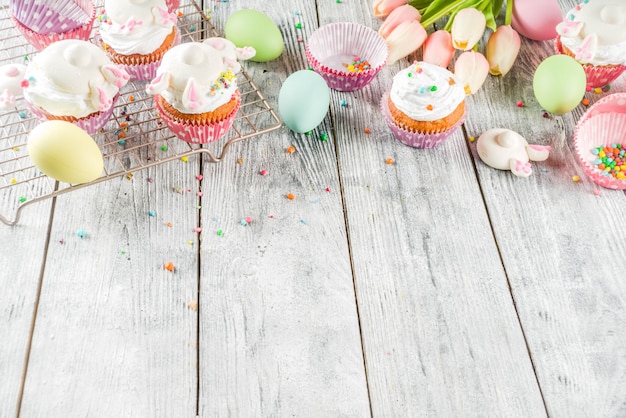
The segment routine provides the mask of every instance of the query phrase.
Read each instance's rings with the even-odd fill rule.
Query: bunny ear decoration
[[[194,78],[190,78],[187,83],[182,96],[182,102],[183,106],[191,110],[195,110],[202,105],[198,92],[197,82]]]
[[[597,35],[594,33],[587,36],[583,41],[580,47],[576,48],[575,53],[575,59],[582,63],[590,63],[593,59],[597,51],[598,40]]]
[[[120,88],[127,84],[130,78],[129,74],[120,66],[116,65],[105,65],[101,67],[101,71],[103,75],[107,81],[113,84],[118,88]]]
[[[112,106],[113,102],[113,97],[109,97],[106,93],[101,87],[96,85],[94,82],[89,82],[91,102],[92,106],[98,109],[98,111],[103,111],[107,110]]]
[[[171,75],[169,72],[163,72],[151,81],[146,87],[146,92],[149,94],[158,94],[165,90],[169,86]]]

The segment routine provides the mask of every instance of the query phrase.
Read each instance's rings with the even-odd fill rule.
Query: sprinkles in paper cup
[[[388,48],[384,39],[375,31],[361,24],[350,22],[338,22],[325,25],[317,29],[310,37],[306,47],[306,54],[310,65],[327,81],[329,88],[340,91],[352,91],[360,89],[369,84],[372,80],[385,65],[388,55]]]
[[[607,96],[597,102],[586,111],[577,124],[574,136],[574,141],[576,153],[587,175],[597,184],[606,188],[613,189],[626,190],[626,93],[616,93]]]

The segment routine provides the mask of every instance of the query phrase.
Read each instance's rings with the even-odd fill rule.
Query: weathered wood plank
[[[623,361],[626,344],[626,308],[624,301],[626,290],[622,273],[626,267],[626,247],[614,225],[626,216],[626,198],[623,192],[603,189],[586,177],[575,155],[572,137],[575,124],[586,108],[581,105],[569,114],[544,118],[532,90],[532,77],[537,66],[542,60],[553,53],[552,42],[537,42],[524,40],[522,51],[513,69],[504,79],[490,78],[484,89],[473,98],[472,105],[475,112],[489,117],[471,119],[467,124],[469,133],[477,137],[484,130],[494,127],[505,127],[519,132],[532,143],[552,145],[553,150],[547,162],[533,164],[534,174],[529,178],[517,178],[508,173],[491,169],[481,162],[471,145],[479,179],[517,308],[534,362],[538,378],[550,416],[622,416],[626,414],[626,367]],[[607,94],[586,93],[591,103],[611,92],[624,91],[623,76]],[[565,0],[560,3],[564,12],[575,5],[575,1]],[[524,108],[516,108],[516,100],[524,100]],[[577,183],[571,180],[576,174],[582,180]]]
[[[0,224],[0,282],[1,295],[0,300],[0,342],[0,377],[0,416],[7,417],[15,416],[17,412],[31,333],[31,324],[34,317],[40,279],[40,269],[44,259],[47,235],[47,229],[50,217],[51,200],[24,209],[21,221],[17,226],[8,226]],[[15,205],[2,205],[2,207],[12,207]]]
[[[200,338],[200,416],[366,416],[370,414],[352,277],[333,143],[320,141],[319,131],[331,132],[328,118],[311,136],[294,134],[285,127],[268,135],[237,145],[233,157],[219,165],[204,165],[204,193],[202,216],[203,234],[201,257]],[[279,87],[286,76],[307,66],[303,44],[297,41],[298,37],[306,38],[316,26],[315,1],[284,2],[230,1],[215,4],[212,15],[219,29],[231,12],[244,7],[263,11],[278,24],[285,39],[285,52],[276,61],[244,64],[272,105],[277,108]],[[293,155],[284,151],[290,146],[297,148]],[[296,19],[303,24],[301,30],[295,29]],[[285,198],[290,192],[296,197],[293,201]],[[247,217],[251,218],[249,225],[240,224]],[[238,157],[243,158],[243,164],[235,164]],[[267,176],[259,175],[260,170],[267,170]]]
[[[543,416],[545,410],[509,291],[506,275],[500,261],[470,157],[461,130],[439,148],[428,150],[414,150],[395,141],[380,115],[378,104],[384,90],[390,87],[392,76],[414,57],[383,70],[370,86],[354,94],[338,93],[333,94],[332,108],[353,262],[372,407],[374,416]],[[319,8],[321,24],[341,20],[361,21],[377,29],[381,22],[371,18],[370,4],[349,4]],[[338,103],[345,97],[351,104],[343,109]],[[479,113],[470,113],[469,118],[482,118]],[[394,164],[386,164],[386,158],[393,158]],[[370,136],[363,133],[365,128],[372,130]]]
[[[132,180],[119,178],[67,194],[58,199],[34,334],[22,405],[22,416],[194,416],[196,409],[196,352],[197,312],[188,306],[188,302],[197,300],[197,240],[193,231],[197,221],[195,176],[199,166],[197,161],[185,164],[178,161],[136,173]],[[176,272],[165,271],[164,263],[173,261]],[[193,192],[181,194],[174,191],[176,185]],[[79,229],[86,230],[86,238],[76,236]]]

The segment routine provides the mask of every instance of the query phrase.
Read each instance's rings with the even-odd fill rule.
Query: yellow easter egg
[[[27,147],[29,156],[37,168],[47,175],[59,181],[74,184],[79,184],[89,182],[99,177],[103,170],[103,159],[101,151],[90,135],[79,127],[69,122],[57,120],[49,120],[41,123],[31,131],[28,138]]]

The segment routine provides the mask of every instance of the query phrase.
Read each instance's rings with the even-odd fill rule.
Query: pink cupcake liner
[[[95,17],[95,9],[94,9],[90,20],[86,23],[79,27],[69,31],[61,33],[50,33],[46,35],[38,33],[30,29],[20,22],[13,16],[11,18],[17,28],[25,38],[27,42],[40,51],[49,45],[57,41],[67,39],[77,39],[86,41],[90,38]]]
[[[586,75],[587,79],[587,87],[591,88],[602,87],[613,82],[626,70],[626,66],[622,65],[606,66],[597,66],[590,64],[581,64]],[[560,40],[560,36],[556,37],[554,44],[555,51],[560,54],[563,54],[562,44]]]
[[[117,99],[120,95],[116,95],[113,100],[113,104],[108,110],[97,112],[86,117],[75,120],[68,120],[62,116],[57,117],[47,114],[44,110],[29,102],[26,102],[27,106],[31,113],[41,121],[52,120],[66,120],[78,126],[89,134],[92,135],[96,133],[107,124],[107,122],[111,119]]]
[[[386,42],[377,32],[366,26],[352,22],[338,22],[325,25],[319,28],[312,34],[307,43],[306,50],[307,59],[314,70],[320,74],[327,82],[330,88],[340,91],[352,91],[360,89],[369,84],[385,65],[388,55],[388,48]],[[344,64],[351,64],[356,57],[366,61],[370,64],[370,68],[361,72],[349,72]]]
[[[586,111],[578,122],[574,134],[574,140],[575,150],[586,174],[597,184],[606,188],[613,189],[626,190],[626,180],[617,179],[595,167],[594,162],[598,157],[591,152],[594,148],[619,144],[626,146],[626,93],[616,93],[604,97],[593,105]]]
[[[136,80],[140,81],[147,80],[153,80],[156,76],[156,72],[160,65],[163,58],[150,62],[138,62],[131,65],[123,64],[119,64],[128,74],[131,81]],[[181,35],[179,29],[175,27],[175,37],[171,47],[178,46],[181,42]],[[115,62],[113,55],[108,53],[110,59]]]
[[[460,118],[458,122],[446,130],[437,132],[414,132],[403,128],[395,124],[394,120],[390,112],[388,104],[389,90],[384,93],[380,103],[380,108],[386,122],[396,139],[406,145],[415,148],[423,149],[428,148],[433,148],[439,145],[448,139],[458,128],[465,121],[465,114]]]
[[[228,133],[232,126],[237,112],[242,103],[239,99],[236,106],[226,118],[218,122],[204,124],[198,125],[179,121],[169,116],[160,104],[160,96],[156,95],[154,97],[155,107],[165,125],[180,139],[186,142],[198,144],[210,143],[218,140]]]
[[[180,6],[180,0],[166,0],[166,4],[168,9],[168,11],[172,12],[179,8]]]
[[[95,15],[95,5],[92,0],[59,0],[51,1],[29,0],[11,0],[10,4],[12,16],[25,26],[35,32],[44,35],[67,32],[80,27],[92,20],[92,15]]]

